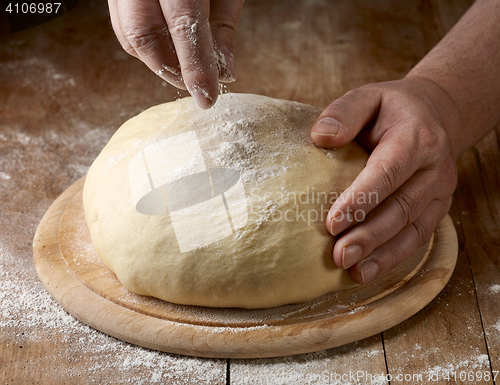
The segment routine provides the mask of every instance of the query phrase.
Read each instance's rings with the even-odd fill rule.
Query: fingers
[[[393,238],[376,249],[366,258],[351,268],[349,272],[352,278],[359,283],[366,283],[375,279],[409,257],[420,246],[427,242],[430,238],[439,221],[445,216],[451,205],[451,196],[447,201],[435,200],[431,201],[423,213],[413,222],[404,228]]]
[[[373,210],[360,225],[355,226],[340,237],[335,244],[333,254],[336,264],[340,267],[346,269],[361,261],[378,247],[391,239],[405,227],[414,222],[424,211],[433,199],[439,199],[445,202],[451,194],[454,186],[450,185],[440,185],[441,175],[433,170],[431,171],[419,171],[413,176],[400,188]],[[440,191],[439,195],[436,194],[436,186]]]
[[[235,81],[235,68],[233,52],[233,45],[235,32],[238,24],[244,1],[245,0],[233,0],[228,2],[225,0],[216,0],[211,2],[210,17],[210,21],[214,43],[214,47],[216,54],[219,73],[219,80],[226,83]]]
[[[369,282],[411,255],[419,245],[427,241],[438,222],[447,212],[451,203],[451,196],[456,186],[456,161],[451,150],[450,139],[430,99],[411,88],[403,82],[394,81],[377,85],[368,85],[348,93],[333,103],[322,113],[312,129],[311,137],[317,144],[327,147],[339,147],[355,139],[372,152],[366,166],[350,186],[341,195],[332,206],[326,218],[327,229],[333,235],[338,235],[333,254],[334,261],[340,268],[349,269],[353,279],[360,283]]]
[[[328,106],[321,114],[312,128],[311,135],[312,140],[319,146],[329,148],[343,146],[352,141],[363,128],[373,120],[377,113],[381,102],[381,95],[379,90],[372,87],[366,86],[348,92]]]
[[[244,0],[227,1],[219,0],[212,1],[204,0],[187,2],[182,0],[108,0],[113,28],[122,46],[127,52],[143,61],[148,67],[165,80],[179,88],[188,89],[200,107],[209,109],[215,102],[218,95],[219,76],[222,82],[234,81],[235,75],[233,48],[234,35]]]
[[[201,108],[210,108],[215,102],[218,95],[218,69],[213,47],[213,40],[209,22],[210,4],[208,0],[187,2],[180,0],[160,0],[160,4],[172,39],[180,66],[183,80],[187,88]]]
[[[333,235],[337,235],[367,216],[372,210],[394,192],[422,166],[423,160],[414,155],[420,153],[412,149],[415,145],[410,137],[396,137],[390,133],[383,137],[371,155],[366,166],[350,186],[340,196],[332,206],[326,218],[327,229]]]
[[[179,64],[171,37],[166,26],[162,11],[158,2],[151,0],[147,1],[137,0],[121,0],[118,6],[118,0],[110,0],[109,3],[112,24],[119,41],[126,52],[138,58],[142,61],[154,72],[168,82],[179,88],[186,88],[183,81]]]
[[[368,282],[387,271],[400,262],[410,256],[417,247],[428,239],[437,222],[445,216],[451,204],[451,197],[457,183],[456,164],[453,158],[442,161],[440,167],[433,168],[429,167],[419,169],[412,177],[368,214],[365,219],[359,217],[358,224],[341,235],[334,246],[333,257],[336,264],[340,267],[345,269],[350,268],[351,273],[357,282]]]

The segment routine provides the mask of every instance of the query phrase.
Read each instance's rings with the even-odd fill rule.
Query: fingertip
[[[212,57],[210,61],[205,61],[205,66],[197,65],[192,65],[186,68],[184,68],[182,72],[184,80],[188,90],[193,97],[200,108],[205,109],[211,108],[215,103],[219,94],[219,82],[217,66],[215,57]]]
[[[364,260],[356,264],[349,269],[349,274],[356,283],[363,284],[369,283],[373,281],[379,277],[382,272],[381,267],[376,261],[370,259],[368,260]]]
[[[380,267],[378,263],[372,260],[366,260],[368,261],[363,261],[359,264],[358,269],[363,283],[368,283],[374,280],[379,275],[380,271]]]
[[[328,149],[343,147],[353,140],[358,132],[349,132],[345,126],[336,119],[332,117],[327,116],[325,117],[320,117],[316,123],[312,127],[310,136],[313,142],[320,147]]]
[[[326,218],[325,225],[328,232],[329,233],[334,236],[338,235],[334,233],[333,234],[333,229],[332,227],[335,216],[333,213],[333,210],[330,208]]]
[[[219,92],[219,82],[216,68],[214,72],[215,63],[212,65],[208,66],[208,71],[201,68],[191,69],[182,72],[184,81],[188,90],[193,97],[200,108],[205,109],[211,108],[216,102]]]
[[[339,251],[338,253],[339,247],[339,240],[337,239],[335,239],[332,251],[332,255],[331,256],[333,261],[338,268],[345,270],[342,265],[341,260],[341,254],[339,257]]]
[[[191,89],[190,92],[195,101],[200,108],[205,109],[210,109],[215,103],[217,99],[218,95],[216,92],[214,95],[210,95],[210,93],[206,90],[199,87],[194,87],[194,89]]]
[[[188,90],[201,108],[207,109],[213,106],[217,99],[219,92],[219,82],[216,68],[214,71],[215,63],[213,63],[205,69],[201,68],[191,69],[187,71],[183,71],[183,78]]]
[[[359,270],[358,265],[354,265],[354,266],[350,268],[347,270],[349,275],[353,281],[359,284],[364,284],[363,278]]]
[[[163,80],[182,90],[187,90],[187,88],[182,77],[180,69],[175,67],[163,64],[160,68],[153,72]]]
[[[327,116],[319,119],[313,126],[311,130],[311,138],[318,146],[325,147],[334,147],[337,141],[336,140],[339,133],[341,129],[341,125],[336,119]]]
[[[219,81],[217,59],[213,47],[213,38],[208,17],[209,13],[209,2],[193,2],[193,7],[174,7],[175,2],[162,2],[163,12],[175,50],[184,83],[199,107],[203,109],[209,109],[215,104],[219,91]]]
[[[340,147],[348,144],[362,131],[375,115],[378,110],[380,103],[380,93],[371,91],[369,87],[365,86],[360,88],[350,91],[334,101],[323,111],[311,130],[311,138],[317,145],[327,148]]]

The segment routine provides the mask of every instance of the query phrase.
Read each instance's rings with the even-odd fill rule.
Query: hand
[[[338,236],[333,253],[334,262],[341,268],[348,269],[351,276],[357,283],[365,283],[373,280],[407,258],[421,245],[429,240],[439,221],[447,214],[457,182],[456,169],[456,154],[451,139],[455,132],[461,132],[461,121],[460,114],[450,97],[432,81],[416,76],[408,76],[401,80],[384,83],[367,85],[349,92],[335,101],[323,111],[312,129],[311,137],[318,146],[330,148],[346,145],[356,137],[358,142],[371,153],[365,168],[332,206],[327,216],[326,223],[329,233]]]
[[[127,53],[138,58],[163,79],[177,87],[188,90],[201,108],[210,108],[217,99],[219,82],[233,82],[235,74],[233,52],[234,34],[238,23],[244,0],[109,0],[109,6],[112,24],[119,41]]]

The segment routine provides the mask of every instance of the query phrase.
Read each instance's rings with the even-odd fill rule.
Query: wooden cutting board
[[[328,294],[309,302],[266,309],[225,309],[177,305],[160,300],[131,293],[121,285],[114,274],[103,265],[93,248],[83,212],[82,197],[83,178],[70,187],[52,204],[39,225],[33,243],[35,264],[40,278],[47,290],[61,306],[74,316],[92,327],[121,340],[149,348],[179,354],[207,357],[234,358],[253,358],[292,355],[332,348],[371,336],[404,321],[427,305],[446,285],[455,267],[458,248],[456,233],[451,219],[447,217],[441,221],[429,244],[422,247],[409,259],[385,276],[369,284],[340,292]]]

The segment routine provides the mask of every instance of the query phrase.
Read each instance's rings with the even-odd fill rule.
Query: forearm
[[[450,136],[453,142],[457,154],[470,147],[500,122],[500,0],[478,0],[454,27],[430,53],[424,57],[408,75],[426,78],[436,84],[442,91],[448,95],[453,105],[447,112],[450,125]]]

